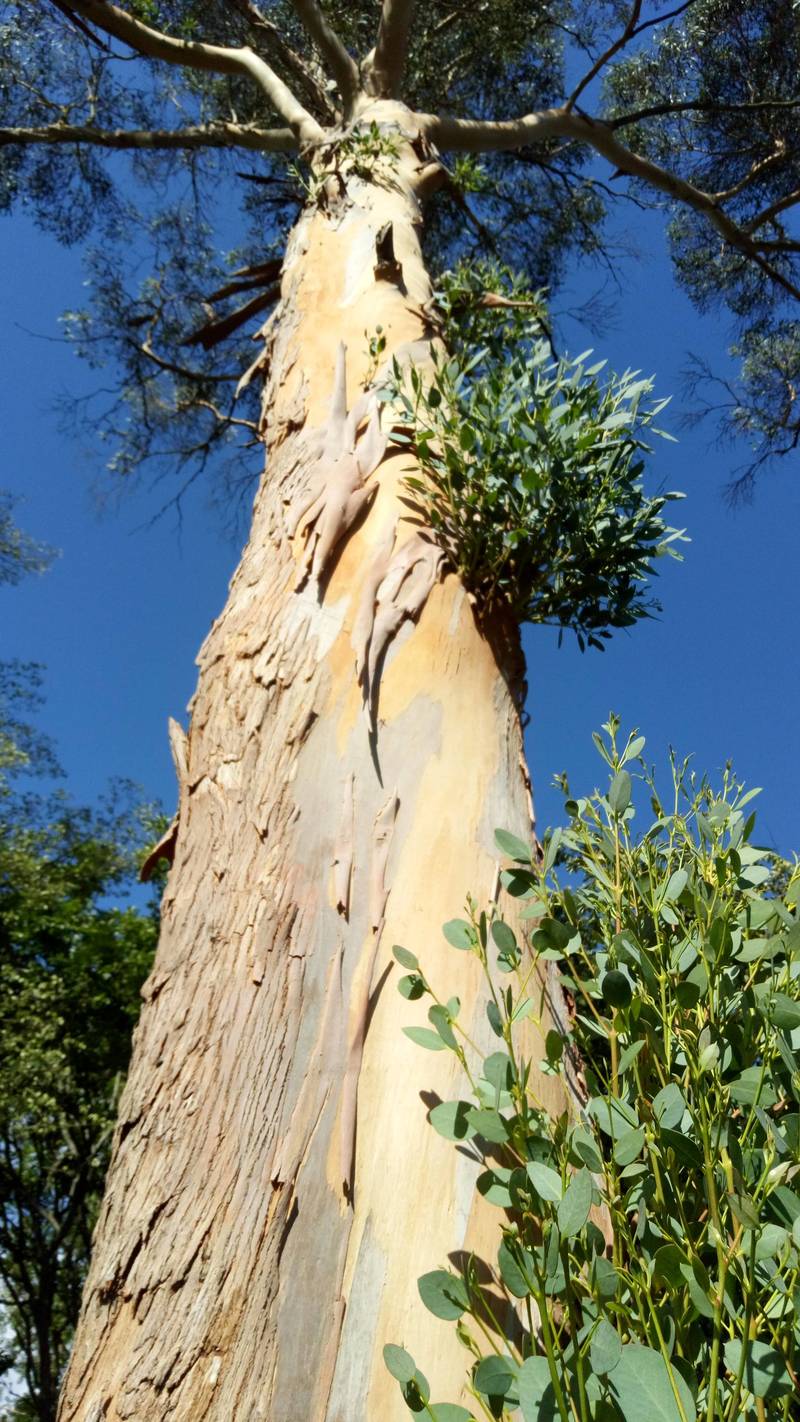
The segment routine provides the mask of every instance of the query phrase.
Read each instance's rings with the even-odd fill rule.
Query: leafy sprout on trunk
[[[605,361],[587,364],[591,351],[574,360],[553,357],[546,331],[542,292],[527,292],[522,281],[502,272],[507,295],[480,289],[463,266],[445,285],[440,300],[453,355],[435,357],[432,378],[426,379],[414,366],[406,374],[396,361],[382,397],[391,401],[398,421],[393,440],[412,449],[422,473],[408,473],[404,481],[417,509],[473,597],[481,617],[509,615],[517,622],[541,622],[575,630],[582,651],[587,644],[601,649],[612,631],[661,610],[646,588],[656,559],[666,554],[676,557],[684,532],[668,525],[662,515],[666,504],[683,496],[675,493],[647,494],[643,482],[646,431],[670,439],[655,423],[668,401],[648,401],[653,382],[629,370],[620,377],[605,376]]]

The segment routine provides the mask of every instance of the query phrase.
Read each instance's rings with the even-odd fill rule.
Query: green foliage
[[[667,401],[644,404],[653,383],[633,372],[603,380],[604,361],[585,365],[589,351],[573,361],[553,358],[548,341],[542,337],[542,293],[524,294],[518,285],[495,307],[472,295],[463,267],[444,288],[445,325],[456,332],[454,355],[436,359],[430,381],[412,366],[407,381],[397,362],[383,397],[392,400],[405,426],[393,434],[394,442],[410,444],[423,472],[404,479],[417,507],[474,597],[481,617],[508,614],[517,622],[544,622],[575,630],[580,644],[601,648],[611,629],[630,625],[659,608],[644,592],[654,559],[674,549],[683,532],[666,526],[661,510],[678,494],[646,495],[642,482],[645,429],[663,435],[653,424]]]
[[[118,1098],[128,1062],[131,1032],[138,1015],[140,985],[150,966],[157,936],[157,901],[144,910],[123,903],[132,885],[143,846],[160,832],[160,819],[123,789],[99,812],[75,808],[62,795],[45,802],[6,795],[0,803],[0,1267],[4,1321],[9,1334],[1,1371],[22,1374],[28,1393],[14,1403],[8,1418],[53,1422],[59,1378],[68,1354],[102,1190]]]
[[[514,861],[501,875],[507,892],[520,900],[525,933],[520,944],[494,904],[483,910],[471,902],[462,937],[485,971],[488,1020],[498,1043],[487,1057],[461,1022],[456,998],[445,1004],[417,966],[434,1031],[464,1067],[468,1099],[434,1107],[430,1124],[482,1163],[476,1189],[498,1210],[502,1239],[496,1260],[471,1259],[460,1273],[438,1270],[420,1279],[421,1298],[434,1317],[454,1320],[471,1360],[468,1383],[473,1415],[538,1422],[735,1422],[797,1419],[800,1344],[800,865],[786,865],[755,843],[750,791],[727,770],[718,789],[673,760],[670,793],[664,801],[642,758],[644,739],[633,733],[622,743],[613,716],[595,742],[610,774],[607,792],[566,800],[567,826],[548,836],[541,856],[500,831],[498,847]],[[531,1086],[530,1034],[521,1020],[543,1016],[547,979],[559,978],[573,1010],[544,1036],[543,1073],[561,1078],[573,1108],[556,1119],[548,1117]],[[653,819],[636,834],[635,815],[649,797]],[[430,1408],[405,1395],[412,1411],[434,1415]],[[404,1353],[406,1373],[417,1364]]]
[[[45,545],[34,540],[17,526],[12,515],[16,500],[5,491],[0,490],[0,584],[16,584],[28,573],[45,571],[54,556],[54,552]]]
[[[0,79],[4,124],[18,132],[67,125],[76,135],[66,143],[27,142],[0,135],[0,212],[21,202],[44,229],[70,244],[96,237],[95,270],[104,266],[118,288],[92,319],[92,350],[114,357],[121,399],[91,404],[90,420],[113,444],[112,473],[127,473],[153,455],[186,463],[197,473],[235,441],[246,447],[253,435],[250,405],[232,412],[243,350],[239,327],[188,361],[183,345],[213,292],[220,252],[235,244],[239,267],[263,264],[264,252],[282,244],[304,198],[321,196],[320,169],[375,173],[390,155],[391,136],[371,125],[351,130],[337,87],[290,0],[274,0],[263,14],[256,5],[219,0],[138,0],[126,8],[166,34],[233,48],[249,47],[274,69],[327,134],[298,190],[296,165],[283,153],[250,151],[216,133],[212,145],[110,152],[96,133],[229,126],[249,131],[274,126],[278,118],[263,90],[243,77],[146,61],[121,62],[126,48],[108,44],[61,4],[9,0],[0,19]],[[614,0],[477,0],[466,7],[416,6],[401,99],[419,113],[500,119],[569,105],[572,81],[606,55],[573,111],[587,110],[633,149],[711,196],[753,239],[752,251],[732,250],[703,214],[671,205],[676,273],[698,304],[724,303],[736,322],[736,348],[759,337],[759,363],[772,386],[782,375],[787,330],[796,335],[796,313],[782,304],[797,291],[798,244],[792,222],[800,186],[796,80],[800,47],[797,7],[788,0],[694,0],[675,8],[622,6]],[[557,287],[573,254],[616,268],[620,254],[603,225],[607,208],[632,195],[637,203],[664,202],[649,186],[605,182],[586,144],[532,136],[519,150],[452,157],[450,177],[425,205],[425,250],[435,270],[490,251],[524,269],[531,284]],[[771,402],[764,420],[764,384],[745,368],[735,404],[745,413],[726,424],[756,444],[757,461],[790,448],[798,425],[793,398]],[[364,74],[375,43],[378,13],[374,0],[330,0],[323,12]],[[136,289],[149,269],[159,293],[143,334]],[[203,269],[212,277],[204,289],[192,290],[189,311],[184,267]],[[156,228],[159,216],[182,230],[168,254]],[[240,298],[228,281],[214,306]],[[643,26],[620,41],[629,18]],[[239,207],[238,228],[231,240],[231,213]],[[765,274],[765,263],[789,288]]]
[[[796,285],[799,253],[793,207],[800,189],[800,145],[797,118],[797,75],[800,62],[800,11],[788,0],[694,0],[680,19],[655,30],[650,44],[619,60],[606,76],[606,116],[615,121],[631,113],[655,110],[654,114],[621,127],[624,140],[712,195],[759,244],[759,254]],[[671,245],[678,279],[702,312],[725,303],[733,318],[736,337],[730,353],[741,361],[740,378],[725,384],[709,371],[708,396],[723,417],[722,428],[742,436],[754,452],[732,484],[733,493],[749,492],[757,469],[771,457],[797,448],[798,420],[793,390],[800,330],[795,299],[777,283],[761,281],[751,261],[718,241],[710,224],[672,204]],[[714,400],[713,387],[724,387],[729,398]]]
[[[41,668],[37,664],[16,660],[0,662],[0,803],[7,792],[10,777],[23,772],[56,775],[60,773],[50,742],[26,718],[40,703]],[[17,526],[12,516],[16,500],[5,491],[0,491],[0,584],[16,585],[26,575],[45,571],[55,555],[53,550],[32,538]]]

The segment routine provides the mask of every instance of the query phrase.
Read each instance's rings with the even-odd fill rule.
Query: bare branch
[[[195,371],[160,356],[151,346],[148,339],[140,344],[131,342],[134,348],[160,369],[187,379],[205,384],[210,383],[230,383],[237,382],[239,378],[237,374],[215,373],[208,373],[200,371]]]
[[[800,187],[772,203],[747,224],[747,232],[753,232],[782,212],[800,202]]]
[[[383,0],[381,16],[376,44],[369,66],[369,89],[376,97],[399,98],[408,51],[410,32],[416,0]]]
[[[221,74],[241,74],[253,80],[302,142],[315,142],[323,139],[323,130],[269,65],[247,46],[235,49],[174,37],[152,28],[106,0],[70,0],[70,8],[142,55],[176,65]]]
[[[781,252],[800,252],[800,241],[788,238],[779,238],[781,239],[761,240],[754,242],[754,246],[761,252],[770,251]]]
[[[747,230],[740,226],[719,206],[714,197],[680,176],[637,154],[620,142],[609,125],[583,114],[568,112],[564,108],[547,110],[508,121],[481,121],[422,115],[416,116],[426,134],[441,150],[478,152],[515,150],[555,137],[587,144],[612,164],[619,174],[640,180],[678,202],[703,214],[729,245],[749,258],[773,281],[796,299],[800,299],[800,288],[764,258]]]
[[[258,425],[253,421],[221,412],[212,402],[198,398],[193,404],[210,412],[221,425],[244,427],[258,434]]]
[[[627,126],[652,118],[693,112],[719,114],[726,113],[743,113],[796,108],[800,107],[800,96],[790,99],[758,100],[749,102],[729,103],[718,101],[668,101],[605,120],[607,127],[615,130]]]
[[[737,182],[726,189],[718,191],[713,194],[714,200],[718,203],[726,202],[742,193],[754,182],[763,177],[764,173],[784,161],[786,157],[786,146],[784,140],[779,140],[775,150],[770,154],[754,162],[746,174]]]
[[[172,130],[105,130],[86,125],[52,124],[37,128],[0,128],[0,146],[11,144],[47,144],[86,143],[106,148],[117,149],[161,150],[240,147],[252,150],[270,152],[297,152],[298,140],[292,129],[260,129],[223,122],[215,122],[211,124]]]
[[[621,34],[595,61],[579,82],[567,100],[565,106],[567,112],[573,108],[578,98],[614,55],[624,48],[636,33],[642,5],[642,0],[634,0],[628,20]]]
[[[338,85],[348,116],[352,109],[359,87],[359,75],[357,66],[340,39],[328,22],[315,0],[292,0],[293,7],[328,66],[331,75]]]
[[[246,19],[257,37],[263,36],[276,60],[285,69],[300,92],[323,112],[335,118],[335,110],[326,93],[318,83],[305,61],[287,42],[277,25],[268,19],[252,0],[227,0]]]
[[[275,282],[272,286],[226,316],[212,319],[196,330],[182,342],[185,346],[200,344],[207,351],[230,335],[248,320],[275,302],[280,296],[280,284]]]
[[[283,259],[279,257],[251,267],[241,268],[233,273],[233,279],[208,296],[207,300],[211,303],[225,299],[230,296],[254,289],[263,289],[273,284],[280,274]]]
[[[663,23],[685,12],[696,0],[687,0],[673,10],[664,14],[660,14],[640,24],[639,19],[643,0],[634,0],[628,22],[620,35],[597,59],[575,88],[564,106],[568,111],[572,109],[580,95],[613,57],[633,39],[654,25]]]

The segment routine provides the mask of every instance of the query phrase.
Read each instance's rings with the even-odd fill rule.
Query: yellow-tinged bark
[[[148,983],[73,1357],[62,1395],[60,1422],[256,1422],[401,1422],[408,1414],[380,1356],[385,1341],[404,1343],[432,1380],[435,1398],[458,1400],[468,1360],[451,1327],[428,1316],[415,1291],[417,1276],[469,1250],[493,1261],[498,1215],[474,1196],[475,1165],[428,1128],[425,1106],[458,1094],[460,1073],[451,1054],[423,1054],[400,1029],[423,1014],[396,994],[390,947],[399,941],[420,954],[433,984],[461,997],[464,1024],[491,1051],[476,962],[443,943],[439,925],[461,911],[467,891],[486,901],[496,885],[495,825],[528,834],[530,810],[512,673],[480,630],[457,578],[416,562],[406,578],[403,545],[417,535],[397,485],[409,456],[390,451],[374,472],[356,468],[369,411],[353,448],[326,443],[340,343],[347,348],[347,409],[358,402],[368,364],[367,337],[382,325],[389,355],[424,357],[431,334],[416,188],[430,165],[405,139],[398,160],[367,179],[348,172],[330,180],[327,205],[309,207],[288,244],[278,322],[267,333],[272,363],[264,401],[268,472],[256,499],[252,531],[225,605],[201,652],[180,799],[175,861],[166,893],[159,955]],[[307,545],[291,511],[320,480],[321,460],[334,460],[337,487],[373,488],[317,579],[297,577]],[[409,614],[392,637],[369,704],[357,679],[354,647],[371,606],[388,615],[404,598]],[[390,220],[402,283],[374,278],[375,237]]]

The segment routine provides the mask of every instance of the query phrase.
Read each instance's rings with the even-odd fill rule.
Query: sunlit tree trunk
[[[400,495],[409,455],[383,445],[370,398],[345,421],[342,376],[351,413],[371,375],[367,339],[382,326],[389,356],[425,361],[432,336],[429,281],[420,255],[421,194],[432,173],[422,147],[403,140],[399,154],[364,177],[347,170],[327,178],[289,239],[278,315],[265,335],[267,472],[256,499],[251,534],[222,613],[204,644],[187,742],[175,737],[180,784],[179,824],[156,965],[147,983],[75,1347],[61,1399],[60,1422],[114,1422],[118,1419],[237,1422],[388,1422],[408,1416],[397,1386],[384,1370],[380,1351],[387,1340],[407,1345],[432,1380],[434,1397],[458,1399],[468,1360],[451,1327],[426,1315],[417,1295],[416,1277],[469,1249],[493,1259],[497,1214],[475,1205],[475,1165],[425,1124],[430,1103],[459,1094],[458,1068],[450,1053],[423,1053],[400,1030],[425,1014],[395,991],[392,944],[416,950],[436,990],[461,997],[464,1024],[492,1051],[475,960],[445,945],[439,925],[462,911],[468,891],[486,902],[497,889],[496,825],[527,835],[531,816],[519,718],[521,683],[516,638],[481,631],[462,587],[421,534]]]

